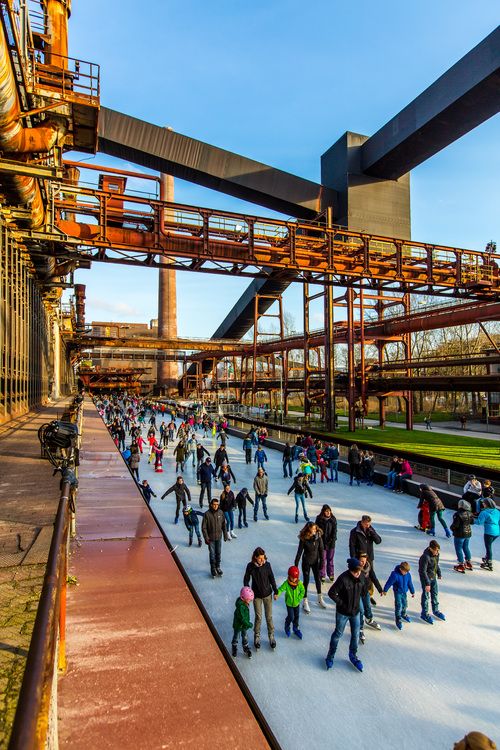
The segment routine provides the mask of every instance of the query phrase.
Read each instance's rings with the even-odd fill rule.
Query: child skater
[[[254,507],[254,502],[251,498],[246,487],[243,487],[236,497],[236,504],[238,508],[238,528],[240,529],[243,527],[248,528],[248,524],[246,518],[246,506],[247,500]]]
[[[303,636],[299,628],[300,603],[305,595],[305,591],[303,583],[299,579],[299,569],[295,566],[291,566],[288,571],[288,577],[278,589],[278,594],[275,594],[274,599],[276,600],[281,592],[285,592],[285,602],[287,609],[287,615],[284,627],[286,636],[290,638],[290,626],[293,622],[293,633],[301,640]]]
[[[240,594],[235,603],[235,609],[233,622],[232,656],[237,657],[237,646],[239,633],[241,633],[242,645],[243,651],[249,659],[251,658],[252,652],[248,644],[247,631],[253,627],[250,620],[249,607],[250,603],[254,598],[254,591],[246,585],[240,590]]]
[[[395,617],[396,627],[402,631],[402,621],[408,623],[412,621],[407,614],[407,592],[410,591],[413,599],[415,592],[410,571],[410,566],[408,562],[402,562],[396,566],[390,575],[383,589],[384,596],[388,592],[389,588],[393,588],[395,603]]]
[[[198,541],[198,546],[202,547],[202,541],[199,522],[197,516],[203,518],[204,514],[201,512],[193,510],[191,506],[187,505],[183,510],[183,519],[189,535],[189,539],[188,546],[192,546],[194,532],[196,534]]]

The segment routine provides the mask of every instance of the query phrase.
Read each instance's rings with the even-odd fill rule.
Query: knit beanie
[[[348,570],[351,571],[355,571],[361,567],[360,561],[356,558],[352,557],[354,558],[350,558],[347,560]]]

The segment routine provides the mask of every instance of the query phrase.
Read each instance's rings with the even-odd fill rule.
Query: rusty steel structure
[[[500,319],[500,274],[495,254],[410,240],[408,170],[499,110],[494,96],[499,78],[498,28],[372,137],[349,133],[322,156],[322,184],[299,177],[101,106],[98,65],[68,58],[69,0],[40,0],[40,12],[16,0],[0,0],[0,186],[4,199],[0,207],[1,351],[0,422],[72,387],[75,364],[90,385],[95,379],[85,369],[89,351],[117,349],[124,359],[151,357],[158,365],[158,388],[171,391],[181,362],[180,392],[204,397],[225,389],[237,398],[255,404],[258,392],[267,391],[271,405],[287,413],[289,394],[302,391],[306,418],[314,405],[322,405],[327,426],[334,426],[336,394],[348,398],[350,427],[355,428],[356,409],[366,410],[368,395],[378,396],[381,423],[388,395],[397,392],[407,404],[407,427],[412,427],[412,390],[430,385],[423,373],[444,361],[413,362],[412,335],[419,330]],[[74,305],[67,311],[61,306],[61,290],[72,286],[75,268],[89,268],[94,262],[160,269],[158,337],[92,336],[85,320],[85,286],[75,285]],[[211,340],[181,339],[176,330],[175,274],[178,270],[249,277],[253,282]],[[172,177],[182,178],[296,217],[285,220],[174,203]],[[100,151],[158,171],[158,176],[92,164],[84,166],[100,174],[95,189],[80,183],[80,162],[63,158],[69,150],[93,154]],[[285,334],[282,293],[292,281],[303,285],[304,333]],[[127,192],[127,178],[135,176],[154,181],[157,199]],[[420,313],[413,303],[419,294],[440,297],[444,306]],[[358,181],[362,179],[371,207],[362,219],[363,232],[351,215],[360,216]],[[132,383],[130,372],[99,372],[98,382]],[[322,304],[324,324],[320,330],[311,329],[311,306]],[[385,348],[393,342],[401,349],[398,363],[388,363]],[[277,322],[277,333],[268,336],[258,325],[271,316]],[[474,376],[474,387],[490,390],[492,376]],[[471,382],[456,374],[448,388],[473,387]],[[431,376],[437,390],[445,380]],[[252,340],[239,340],[253,327]],[[384,211],[372,211],[379,200]],[[474,118],[466,116],[473,104]],[[477,367],[488,366],[477,357]],[[352,158],[344,163],[347,148]]]

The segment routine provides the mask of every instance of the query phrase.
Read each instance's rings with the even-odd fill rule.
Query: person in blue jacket
[[[264,469],[264,463],[268,461],[267,456],[265,452],[262,448],[258,448],[255,452],[254,458],[254,462],[258,463],[257,464],[257,469],[261,468]]]
[[[500,511],[496,506],[495,501],[490,497],[481,499],[482,509],[476,521],[477,525],[484,525],[485,556],[480,566],[482,569],[492,571],[493,569],[492,545],[500,535]]]
[[[390,575],[383,589],[384,596],[392,586],[393,589],[395,602],[395,619],[397,628],[402,630],[402,622],[411,622],[410,618],[407,614],[407,592],[410,591],[413,599],[415,591],[410,571],[410,566],[408,562],[402,562],[396,566]]]
[[[194,532],[196,532],[199,547],[202,547],[202,541],[199,523],[197,515],[203,518],[204,514],[202,512],[193,510],[189,504],[183,510],[183,516],[185,525],[188,531],[189,537],[188,546],[192,546]]]

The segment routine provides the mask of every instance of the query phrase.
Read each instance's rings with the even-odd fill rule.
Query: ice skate
[[[237,537],[237,535],[233,532],[235,531],[230,531],[230,536],[234,539],[238,538]]]
[[[468,570],[473,570],[473,566],[471,560],[467,560],[466,562],[465,560],[465,569]]]
[[[331,669],[333,666],[333,658],[326,657],[325,661],[327,670]]]
[[[217,576],[221,577],[223,576],[223,572],[220,568],[216,568],[216,570]]]
[[[322,593],[319,593],[318,596],[318,606],[322,608],[323,609],[327,609],[327,606],[324,601]]]
[[[434,617],[442,621],[445,621],[446,619],[445,615],[442,612],[438,611],[433,611],[433,613]]]
[[[260,637],[256,637],[254,640],[254,646],[256,650],[260,649],[261,645],[260,641]]]
[[[423,612],[422,612],[420,616],[422,620],[423,620],[429,624],[433,624],[434,621],[433,620],[432,616],[427,613]]]
[[[303,637],[302,633],[298,627],[293,627],[293,631],[296,636],[301,640]]]
[[[406,622],[409,623],[411,622],[411,618],[410,617],[406,615],[402,615],[401,619]]]
[[[356,654],[352,652],[349,652],[349,659],[350,661],[357,670],[361,672],[363,671],[363,666],[362,662],[358,659]]]
[[[363,630],[360,630],[359,637],[359,639],[360,643],[364,645],[366,639],[365,634]]]
[[[400,630],[404,629],[403,628],[403,625],[401,620],[399,618],[395,623],[397,628]]]
[[[286,637],[289,638],[291,633],[290,632],[290,626],[285,624],[285,628],[284,626]]]
[[[454,570],[459,573],[465,574],[465,567],[463,563],[460,563],[452,567]]]
[[[304,598],[303,601],[303,609],[306,614],[310,614],[311,611],[310,608],[307,598]]]
[[[365,619],[366,624],[370,627],[376,630],[381,630],[381,626],[372,618],[370,619]]]
[[[232,656],[235,657],[237,656],[237,645],[233,644],[232,647]]]
[[[270,644],[270,648],[274,650],[276,647],[276,642],[274,638],[271,638],[269,642]]]
[[[249,658],[253,657],[252,656],[252,652],[248,645],[243,647],[244,654]]]
[[[492,561],[488,560],[487,560],[480,564],[480,568],[484,570],[493,571],[493,566]]]

